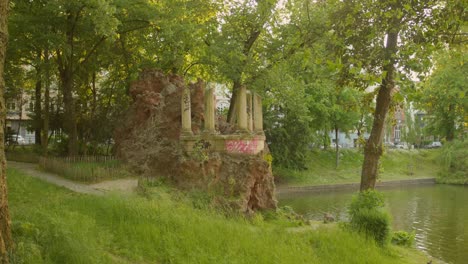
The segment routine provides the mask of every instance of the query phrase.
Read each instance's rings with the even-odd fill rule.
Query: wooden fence
[[[96,162],[97,163],[102,163],[118,161],[118,159],[114,156],[72,156],[70,157],[41,157],[40,160],[44,159],[55,160],[64,162],[68,163],[87,162],[92,163]]]

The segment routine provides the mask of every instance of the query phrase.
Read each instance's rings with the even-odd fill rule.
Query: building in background
[[[5,129],[7,138],[12,135],[17,135],[21,136],[24,140],[24,144],[35,144],[35,136],[34,132],[31,128],[31,124],[32,120],[31,116],[34,111],[34,100],[30,95],[26,93],[22,93],[15,98],[11,98],[6,100],[6,116]]]

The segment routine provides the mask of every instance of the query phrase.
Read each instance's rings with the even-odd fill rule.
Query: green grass
[[[308,158],[307,169],[300,171],[281,168],[274,168],[274,174],[279,184],[300,186],[305,185],[339,184],[360,182],[360,176],[363,159],[363,154],[353,149],[344,149],[340,151],[340,162],[337,170],[335,167],[335,151],[315,151],[308,154]],[[435,161],[440,150],[395,150],[391,149],[386,151],[381,159],[381,165],[380,174],[378,180],[385,181],[436,177],[441,166]]]
[[[447,142],[443,147],[440,154],[439,159],[443,165],[442,169],[438,175],[437,181],[440,183],[453,184],[461,184],[468,185],[468,141],[456,141],[452,142]]]
[[[46,171],[57,174],[65,178],[75,181],[89,183],[93,183],[108,180],[131,177],[131,175],[118,160],[113,160],[94,162],[96,161],[74,161],[70,162],[60,158],[41,158],[39,162],[40,168]]]
[[[426,263],[428,259],[416,251],[393,246],[382,248],[360,236],[347,232],[335,227],[321,228],[315,231],[289,232],[283,225],[266,221],[259,214],[250,221],[240,216],[228,217],[211,209],[195,209],[191,200],[185,196],[166,187],[155,187],[144,197],[115,195],[100,197],[73,193],[69,191],[27,176],[11,168],[8,172],[9,197],[14,239],[16,243],[16,249],[12,256],[12,263],[210,263],[419,263]]]

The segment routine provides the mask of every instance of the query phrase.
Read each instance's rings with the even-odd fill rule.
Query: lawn
[[[166,186],[153,187],[145,196],[121,196],[117,194],[101,197],[79,194],[49,184],[25,175],[18,171],[9,169],[7,173],[13,233],[17,248],[12,256],[12,263],[210,263],[421,263],[427,263],[427,258],[414,250],[393,246],[382,248],[356,234],[346,232],[337,227],[321,228],[313,231],[291,232],[286,229],[288,225],[284,219],[258,214],[250,219],[239,216],[228,216],[213,209],[207,204],[202,206],[192,198]]]
[[[313,151],[308,154],[307,169],[303,170],[294,170],[282,168],[274,168],[274,174],[279,185],[303,186],[308,185],[338,184],[345,183],[353,183],[360,182],[360,176],[363,159],[363,154],[354,149],[342,149],[340,156],[340,162],[338,168],[335,168],[335,151]],[[395,150],[391,149],[386,151],[381,160],[380,174],[378,180],[383,181],[424,178],[435,178],[441,167],[436,160],[440,150]]]

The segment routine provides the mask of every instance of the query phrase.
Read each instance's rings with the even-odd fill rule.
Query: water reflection
[[[468,187],[443,185],[412,187],[381,190],[385,193],[387,207],[392,216],[392,225],[394,230],[415,231],[415,237],[416,247],[435,257],[450,263],[468,263]],[[347,208],[354,192],[344,191],[346,192],[337,192],[281,195],[280,200],[280,205],[289,205],[299,213],[303,213],[308,219],[322,220],[325,212],[331,213],[339,220],[347,220]]]

